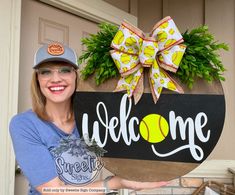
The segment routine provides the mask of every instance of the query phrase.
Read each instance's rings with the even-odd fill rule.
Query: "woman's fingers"
[[[122,181],[124,186],[129,189],[140,190],[145,189],[149,189],[161,187],[166,185],[170,182],[163,181],[157,182],[140,182],[125,180]]]

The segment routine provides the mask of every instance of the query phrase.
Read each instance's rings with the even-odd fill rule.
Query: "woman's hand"
[[[136,191],[146,189],[151,189],[158,188],[164,186],[168,184],[169,183],[164,181],[156,182],[141,182],[133,181],[122,179],[122,181],[121,181],[123,186],[125,186],[124,188],[136,190]]]

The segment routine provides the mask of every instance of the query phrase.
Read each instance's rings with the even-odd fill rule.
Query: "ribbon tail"
[[[160,71],[167,76],[165,77],[169,79],[169,81],[166,86],[165,84],[163,87],[168,89],[172,91],[179,92],[177,93],[183,94],[184,92],[182,88],[169,74],[163,70]]]
[[[149,72],[149,78],[150,86],[154,102],[156,103],[158,100],[161,94],[162,90],[162,88],[166,88],[173,91],[180,93],[184,93],[183,90],[177,82],[173,79],[160,67],[159,66],[156,60],[155,60],[153,65]]]
[[[138,69],[135,73],[131,74],[126,77],[121,77],[117,84],[117,86],[114,92],[122,91],[126,90],[129,98],[132,97],[133,94],[134,96],[135,105],[138,102],[142,95],[144,90],[143,87],[143,68]]]
[[[142,96],[144,92],[144,75],[142,74],[133,93],[134,101],[135,105],[138,103]]]
[[[154,79],[151,78],[151,71],[148,73],[150,74],[149,77],[149,82],[150,88],[154,103],[156,104],[160,96],[162,89],[162,88],[163,87],[159,86],[156,87]]]
[[[122,91],[127,90],[128,87],[127,86],[122,84],[123,82],[123,77],[121,77],[118,82],[116,88],[112,91],[114,92],[118,92]]]

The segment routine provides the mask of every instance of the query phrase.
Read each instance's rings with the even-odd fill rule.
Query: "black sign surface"
[[[223,127],[225,115],[225,102],[224,95],[176,94],[162,94],[157,104],[153,103],[151,94],[145,93],[137,105],[123,93],[103,92],[76,92],[74,105],[76,121],[80,135],[89,135],[90,138],[94,138],[99,146],[104,148],[107,152],[104,157],[148,160],[182,162],[194,162],[199,163],[204,161],[214,148],[220,137]]]

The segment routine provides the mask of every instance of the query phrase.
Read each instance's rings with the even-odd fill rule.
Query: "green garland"
[[[187,47],[179,68],[176,74],[177,77],[191,89],[197,77],[201,78],[211,83],[214,80],[225,80],[222,75],[225,70],[224,66],[221,61],[218,52],[221,49],[228,51],[228,45],[224,43],[217,43],[214,39],[213,35],[208,31],[208,26],[202,26],[189,31],[191,32],[186,31],[186,32],[182,34],[184,41]],[[92,34],[88,37],[81,40],[83,45],[87,48],[79,58],[79,63],[83,63],[87,64],[81,72],[82,78],[85,79],[91,75],[95,73],[95,78],[97,86],[102,83],[106,80],[110,78],[118,76],[119,74],[118,70],[111,57],[109,51],[113,49],[110,46],[114,36],[118,30],[118,27],[112,24],[108,23],[102,23],[99,25],[100,31],[96,34]]]
[[[86,38],[82,38],[82,44],[86,46],[86,48],[87,48],[79,58],[79,63],[80,65],[83,61],[86,65],[85,67],[81,72],[82,78],[85,79],[87,78],[94,73],[96,74],[95,78],[97,86],[98,85],[99,85],[108,79],[119,75],[118,69],[116,67],[110,54],[110,50],[112,49],[110,46],[113,38],[117,32],[118,31],[118,27],[114,25],[107,23],[102,23],[99,25],[100,31],[96,34],[92,34],[88,37]]]
[[[224,81],[226,79],[222,75],[225,70],[224,66],[221,61],[218,52],[221,49],[228,51],[228,46],[224,43],[217,43],[214,39],[213,35],[209,33],[207,26],[202,26],[192,30],[191,32],[186,31],[186,32],[182,34],[184,42],[187,46],[185,53],[181,62],[178,70],[176,76],[191,89],[192,89],[194,82],[197,77],[201,78],[211,83],[213,80],[220,80]]]

